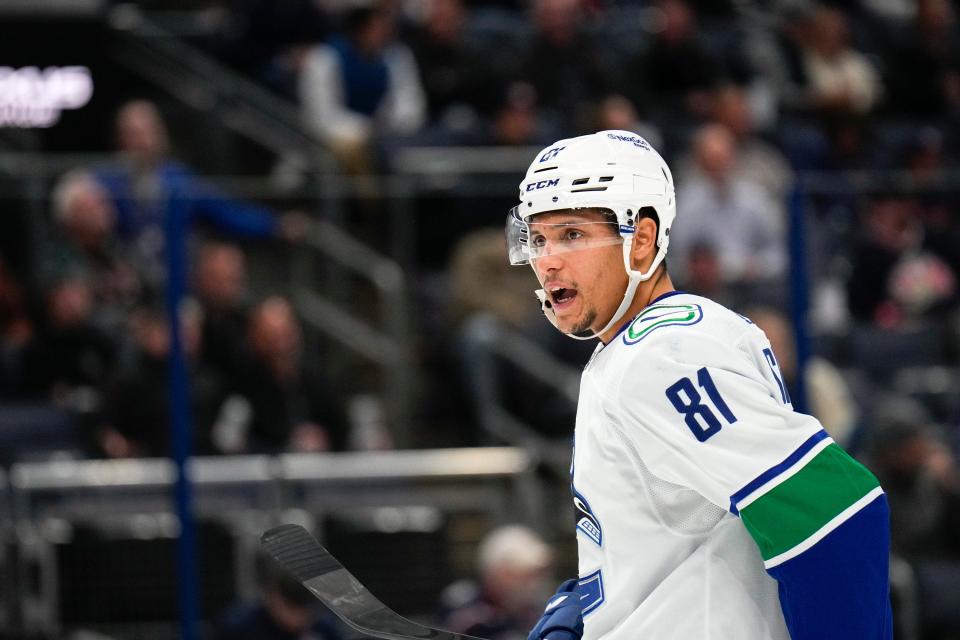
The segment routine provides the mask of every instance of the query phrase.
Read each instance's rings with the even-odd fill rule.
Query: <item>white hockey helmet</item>
[[[539,258],[537,248],[530,245],[530,223],[537,214],[562,210],[593,209],[606,210],[615,216],[622,244],[624,266],[629,279],[622,302],[605,327],[596,333],[566,335],[578,339],[590,339],[598,337],[615,325],[629,308],[638,285],[651,277],[666,256],[670,231],[676,212],[673,177],[667,164],[645,139],[630,131],[608,130],[559,141],[542,150],[532,162],[520,186],[520,202],[508,215],[506,233],[510,264],[527,264]],[[658,250],[648,270],[643,272],[632,269],[630,257],[636,222],[645,208],[651,208],[656,212],[659,225],[657,241]],[[556,317],[546,292],[541,289],[536,292],[545,315],[557,327]]]

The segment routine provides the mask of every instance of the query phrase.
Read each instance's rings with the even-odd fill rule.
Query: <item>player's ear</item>
[[[649,266],[656,253],[657,225],[655,221],[647,216],[637,221],[631,250],[631,265],[633,269],[640,271],[645,271]]]

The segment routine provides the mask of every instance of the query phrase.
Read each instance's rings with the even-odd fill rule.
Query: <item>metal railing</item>
[[[504,174],[517,176],[517,184],[525,173],[532,159],[542,147],[523,146],[507,147],[422,146],[404,148],[396,151],[391,159],[391,170],[397,175],[440,176],[460,176],[472,174]]]
[[[361,277],[373,286],[381,298],[379,326],[375,326],[345,309],[330,296],[311,285],[313,262],[312,256],[303,252],[294,260],[292,296],[299,313],[310,326],[334,339],[354,352],[381,366],[386,374],[386,398],[393,434],[399,444],[409,443],[412,424],[412,398],[416,378],[411,356],[412,335],[409,329],[408,291],[404,272],[396,262],[378,252],[330,222],[319,220],[313,224],[306,241],[309,247],[331,261]]]
[[[309,181],[305,194],[317,203],[315,209],[330,220],[339,221],[342,197],[356,181],[343,188],[344,179],[331,180],[325,177],[337,172],[336,163],[329,151],[303,128],[297,107],[273,94],[171,35],[132,6],[116,8],[110,14],[110,22],[119,38],[115,60],[203,113],[217,113],[217,123],[272,150],[279,157],[295,156]],[[325,284],[332,289],[330,296],[318,290],[312,276],[313,255],[299,251],[294,261],[292,295],[299,312],[309,325],[383,368],[388,415],[396,442],[409,446],[412,397],[417,380],[409,356],[408,303],[404,275],[399,265],[328,221],[319,220],[308,236],[307,245],[327,260],[368,281],[380,295],[381,324],[378,328],[350,313],[339,298],[344,298],[340,278],[330,276]]]
[[[397,262],[356,238],[341,227],[327,220],[314,218],[303,241],[283,254],[290,276],[289,281],[272,283],[271,287],[289,293],[301,319],[312,329],[322,333],[349,351],[380,367],[383,372],[383,389],[390,424],[396,443],[409,447],[413,391],[416,387],[416,370],[410,356],[412,339],[409,321],[409,291],[404,271]],[[26,198],[29,209],[37,214],[30,221],[33,235],[38,242],[43,237],[42,222],[50,208],[50,190],[56,179],[65,172],[79,168],[96,168],[117,160],[110,154],[41,154],[29,152],[1,152],[0,171],[15,178],[17,182],[0,183],[0,198]],[[316,280],[313,271],[318,259],[354,274],[370,285],[376,296],[377,316],[371,321],[347,310],[344,293],[330,283],[331,278]],[[268,201],[277,197],[268,180],[260,178],[215,176],[210,180],[229,188],[230,192]],[[317,197],[323,204],[318,206],[324,213],[330,204],[309,187],[303,191],[308,198]],[[343,190],[344,184],[336,183],[333,188]],[[332,176],[323,180],[328,183],[335,181]],[[353,183],[345,178],[347,188]]]
[[[165,90],[172,96],[203,113],[216,114],[216,124],[259,143],[280,156],[296,152],[311,171],[325,173],[336,171],[336,162],[325,146],[304,130],[296,106],[274,95],[262,87],[220,64],[202,52],[169,33],[149,19],[135,5],[120,5],[109,12],[108,21],[118,39],[113,58],[116,63],[127,68]]]
[[[416,520],[427,507],[443,514],[463,512],[487,514],[491,525],[519,520],[544,531],[545,506],[533,459],[521,449],[491,448],[444,450],[194,458],[188,471],[196,489],[198,516],[225,523],[235,541],[234,589],[240,598],[255,598],[258,588],[255,567],[259,535],[269,527],[288,520],[304,523],[322,532],[323,515],[387,509],[393,521],[411,508],[410,520]],[[178,528],[171,492],[176,475],[172,461],[162,459],[131,459],[127,460],[57,461],[16,464],[10,470],[11,512],[3,512],[4,541],[12,546],[18,571],[2,571],[2,592],[12,595],[9,601],[0,603],[0,619],[20,621],[3,627],[27,633],[57,633],[61,628],[59,595],[63,586],[57,546],[70,542],[73,528],[88,524],[127,539],[169,539],[176,536]],[[0,556],[6,570],[14,560]],[[10,584],[12,574],[19,577],[19,583]]]
[[[490,315],[480,314],[467,321],[462,336],[476,411],[479,417],[482,429],[495,440],[522,447],[539,456],[563,477],[569,468],[570,456],[569,442],[565,439],[560,441],[542,435],[507,408],[502,391],[501,361],[508,363],[530,378],[551,388],[572,407],[576,406],[579,393],[580,371],[558,359],[542,347]]]

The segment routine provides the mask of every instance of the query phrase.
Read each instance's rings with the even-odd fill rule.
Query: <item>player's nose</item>
[[[534,262],[534,267],[537,273],[542,275],[560,270],[564,264],[560,254],[547,254],[537,258]]]

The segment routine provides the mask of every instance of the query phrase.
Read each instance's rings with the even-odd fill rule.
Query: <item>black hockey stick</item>
[[[431,628],[413,622],[401,616],[385,605],[371,593],[351,574],[311,535],[301,526],[287,524],[272,529],[261,535],[261,544],[266,552],[298,580],[315,596],[347,624],[363,634],[389,640],[431,639],[436,640],[481,640],[474,637]]]

